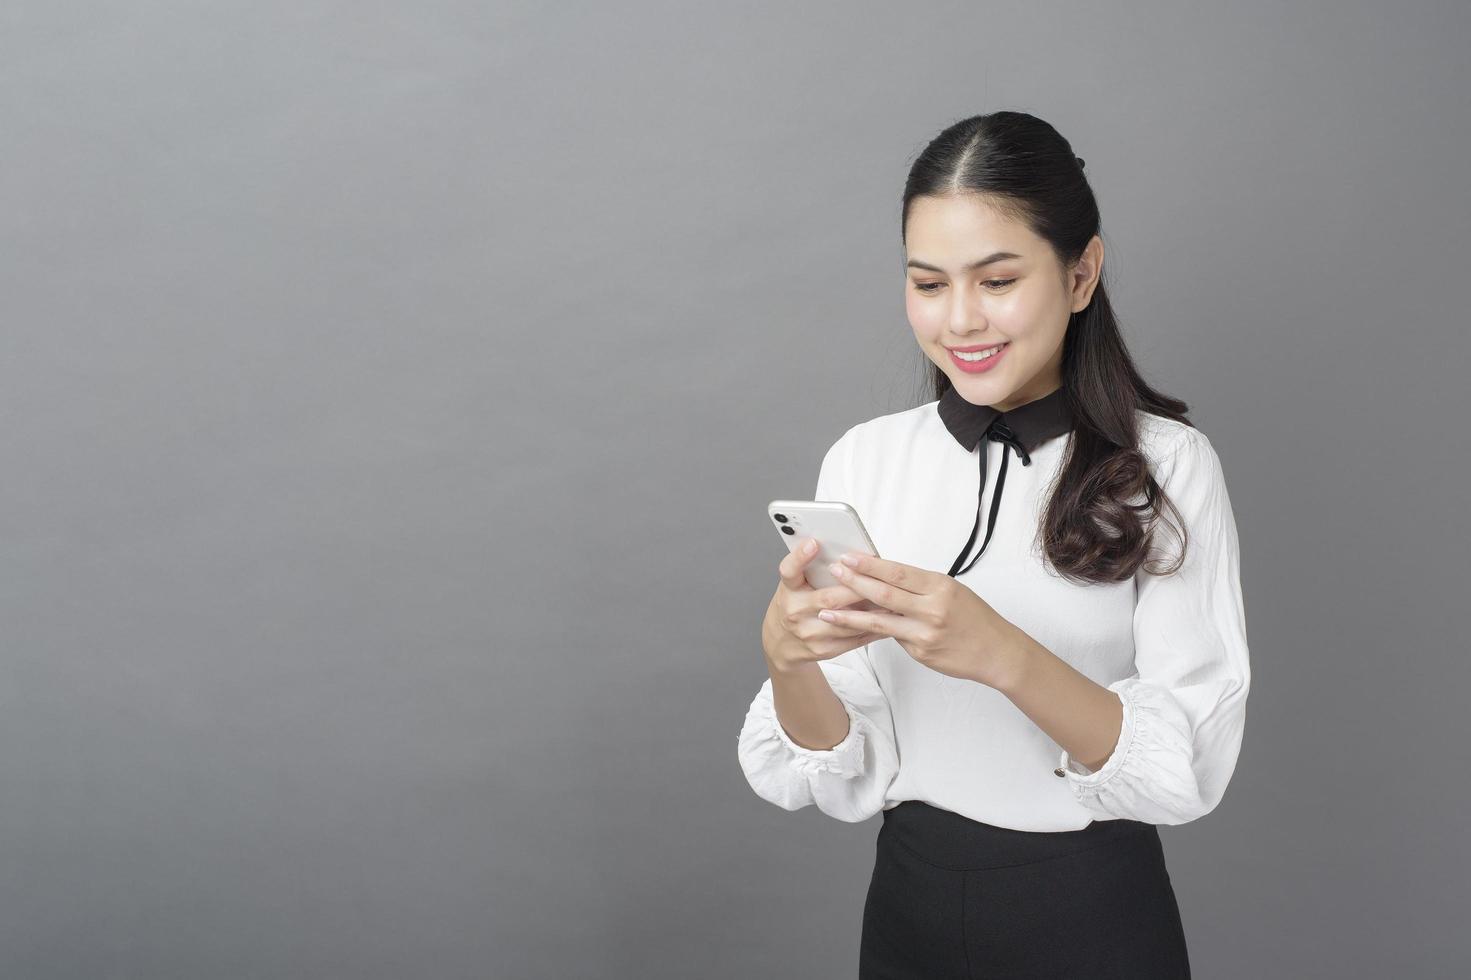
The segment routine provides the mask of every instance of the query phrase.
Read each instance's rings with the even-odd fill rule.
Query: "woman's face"
[[[1051,247],[1024,224],[991,207],[982,195],[916,197],[912,203],[906,230],[906,311],[923,353],[942,369],[958,392],[969,402],[1006,411],[1046,395],[1061,386],[1062,342],[1072,313],[1087,307],[1102,267],[1102,241],[1094,235],[1074,269],[1064,271]],[[960,361],[951,348],[979,350],[1004,344],[992,358],[979,361]]]

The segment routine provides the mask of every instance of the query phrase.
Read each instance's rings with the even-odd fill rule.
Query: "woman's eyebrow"
[[[1001,260],[1023,258],[1019,254],[1003,251],[997,251],[986,257],[964,266],[961,271],[970,271]],[[944,273],[946,270],[938,266],[915,259],[910,259],[906,266]]]

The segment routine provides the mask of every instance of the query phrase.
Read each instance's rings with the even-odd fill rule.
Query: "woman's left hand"
[[[976,681],[996,688],[1005,685],[1014,674],[1021,651],[1017,629],[972,590],[948,575],[872,556],[848,553],[830,567],[840,582],[883,609],[876,611],[832,609],[819,612],[819,617],[829,622],[894,638],[914,660],[948,676]]]

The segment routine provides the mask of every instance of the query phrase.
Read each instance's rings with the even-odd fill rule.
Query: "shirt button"
[[[1055,776],[1061,777],[1065,777],[1065,773],[1063,769],[1059,767],[1053,770]]]

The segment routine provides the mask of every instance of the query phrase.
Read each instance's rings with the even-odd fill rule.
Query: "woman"
[[[907,314],[920,349],[932,363],[933,401],[852,426],[825,453],[815,497],[849,502],[862,517],[881,557],[847,556],[832,566],[841,584],[816,591],[805,582],[806,550],[787,555],[762,630],[768,672],[740,731],[740,765],[759,796],[789,810],[812,804],[844,822],[884,814],[862,923],[861,977],[1189,977],[1186,944],[1156,825],[1195,821],[1219,804],[1239,756],[1250,675],[1235,523],[1218,455],[1185,415],[1187,405],[1146,385],[1129,356],[1103,286],[1099,214],[1080,159],[1051,125],[1024,113],[999,112],[963,120],[936,136],[912,167],[902,202]]]

